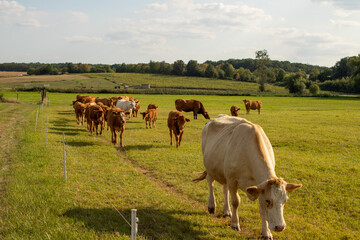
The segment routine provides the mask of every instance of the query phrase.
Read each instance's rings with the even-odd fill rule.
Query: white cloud
[[[78,36],[64,37],[65,41],[73,43],[96,43],[103,42],[103,41],[101,37],[93,37],[77,35]]]
[[[360,1],[356,0],[314,0],[312,1],[319,2],[325,5],[330,5],[342,8],[342,9],[351,10],[360,10]]]
[[[20,19],[18,23],[17,24],[17,25],[25,27],[40,27],[42,26],[37,19],[25,18],[21,20]]]
[[[346,20],[330,20],[331,23],[339,27],[360,27],[360,22],[356,21]]]
[[[89,18],[88,15],[84,14],[86,13],[80,12],[70,11],[70,14],[72,18],[76,21],[80,22],[85,23],[87,22]]]
[[[19,15],[23,12],[25,11],[25,7],[18,3],[19,2],[13,1],[0,1],[0,13],[6,15]]]

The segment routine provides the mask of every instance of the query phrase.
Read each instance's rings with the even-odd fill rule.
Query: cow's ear
[[[185,118],[186,122],[190,122],[190,119],[186,118],[186,120]]]
[[[260,189],[256,186],[250,186],[252,187],[248,187],[246,190],[246,193],[249,198],[251,201],[255,201],[258,197],[260,194]]]
[[[295,184],[287,183],[286,186],[286,190],[287,192],[291,192],[297,189],[298,188],[302,187],[302,184]]]

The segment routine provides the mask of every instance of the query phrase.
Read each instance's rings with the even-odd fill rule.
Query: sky
[[[215,61],[233,59],[255,58],[255,52],[266,49],[271,60],[287,61],[331,67],[344,57],[357,56],[360,52],[360,0],[354,0],[221,0],[63,0],[30,0],[4,1],[0,0],[0,63],[11,62],[21,62],[62,63],[66,62],[98,64],[147,63],[151,60],[172,63],[180,59],[186,63],[190,60],[196,60],[200,63],[210,60]]]

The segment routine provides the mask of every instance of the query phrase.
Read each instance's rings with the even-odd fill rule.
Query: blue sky
[[[71,62],[115,64],[113,63],[147,63],[151,60],[172,63],[177,60],[196,60],[201,63],[207,60],[225,60],[231,58],[255,58],[255,51],[266,49],[271,59],[276,60],[305,63],[331,67],[343,57],[358,55],[360,51],[360,0],[246,0],[242,1],[212,0],[112,0],[93,1],[77,0],[70,1],[34,0],[4,1],[0,0],[0,62],[41,62],[48,63]]]

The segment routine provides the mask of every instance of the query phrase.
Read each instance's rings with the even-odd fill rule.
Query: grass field
[[[276,161],[276,174],[289,182],[303,184],[302,188],[291,194],[284,213],[287,227],[283,233],[273,233],[274,239],[358,239],[360,232],[360,133],[360,98],[314,98],[258,97],[264,103],[261,116],[254,111],[247,115],[242,104],[243,97],[160,95],[132,95],[140,101],[142,111],[150,102],[159,105],[159,116],[155,129],[145,129],[145,123],[140,116],[126,122],[125,149],[110,144],[111,134],[107,131],[101,136],[91,136],[83,126],[77,126],[71,103],[77,94],[49,93],[50,106],[42,108],[36,132],[34,128],[36,111],[40,107],[36,104],[40,97],[38,93],[20,93],[18,97],[24,104],[0,104],[1,141],[14,143],[7,146],[1,145],[5,160],[0,163],[0,239],[130,239],[130,228],[113,208],[112,203],[130,222],[130,209],[138,208],[139,226],[138,239],[248,239],[261,237],[261,222],[257,202],[252,202],[240,191],[241,201],[239,213],[241,232],[236,232],[229,227],[230,219],[221,217],[222,207],[222,193],[220,185],[216,183],[217,210],[215,216],[207,213],[208,188],[205,181],[195,184],[190,180],[204,170],[201,153],[201,129],[207,121],[200,115],[196,121],[189,112],[184,114],[192,120],[186,126],[182,146],[178,149],[171,147],[166,121],[169,111],[174,110],[174,99],[186,97],[201,100],[212,118],[222,113],[229,114],[230,105],[240,105],[240,116],[261,125],[273,145]],[[65,132],[68,181],[64,183],[63,174],[62,136]],[[48,145],[45,144],[46,132],[46,116],[49,120]],[[4,98],[16,98],[16,92],[4,92]],[[3,134],[12,135],[13,139],[4,141]],[[107,97],[112,95],[100,94],[95,96]],[[12,127],[9,118],[17,125]]]
[[[88,74],[54,75],[38,76],[6,77],[0,78],[0,89],[8,89],[29,88],[43,84],[47,84],[49,89],[52,91],[62,92],[66,90],[91,91],[89,90],[98,91],[103,90],[110,91],[138,91],[136,92],[146,91],[146,93],[159,93],[157,94],[168,93],[195,94],[232,95],[259,94],[259,85],[256,83],[252,83],[228,80],[211,79],[207,78],[189,77],[170,76],[151,74],[121,73],[90,73]],[[266,90],[263,94],[270,94],[287,95],[288,91],[285,88],[266,84]],[[139,89],[141,84],[150,84],[151,89]],[[126,90],[124,89],[124,84],[130,87]],[[113,88],[120,85],[122,89]]]

